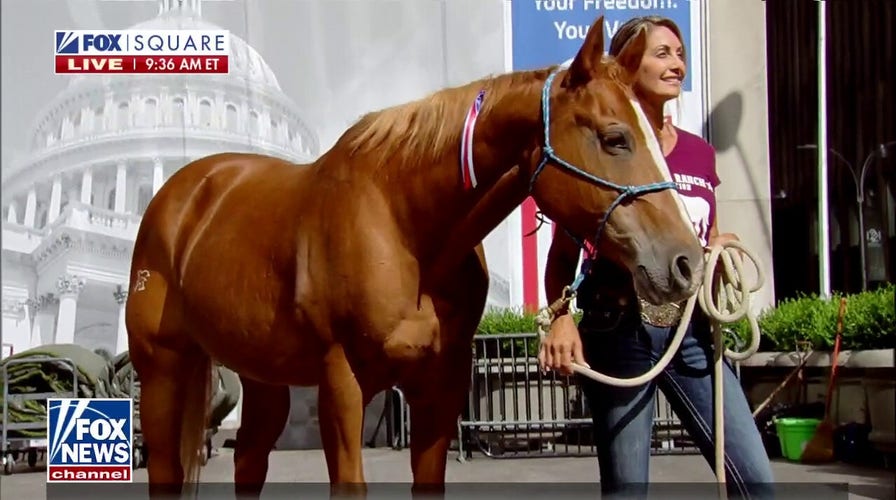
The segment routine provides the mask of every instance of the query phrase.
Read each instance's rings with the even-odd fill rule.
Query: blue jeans
[[[677,354],[662,373],[646,385],[628,388],[605,385],[583,376],[577,377],[592,411],[602,493],[606,495],[618,493],[628,498],[648,495],[649,465],[656,390],[657,385],[713,470],[715,461],[713,423],[713,341],[708,323],[693,319]],[[773,478],[769,459],[742,388],[726,359],[724,383],[725,462],[727,490],[730,497],[771,498]],[[661,328],[641,323],[639,315],[627,314],[628,320],[602,330],[598,321],[591,321],[587,313],[580,324],[585,359],[592,368],[607,375],[624,378],[638,376],[649,370],[665,352],[675,332],[675,328]]]

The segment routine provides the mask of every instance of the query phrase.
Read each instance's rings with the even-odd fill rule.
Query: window
[[[118,111],[116,121],[116,126],[123,128],[130,126],[130,119],[129,106],[127,102],[121,102],[118,107]]]
[[[142,121],[144,126],[149,127],[155,126],[158,122],[157,111],[158,113],[158,106],[156,98],[147,98],[144,102],[143,120]]]
[[[173,106],[171,112],[171,123],[176,126],[183,126],[185,122],[185,105],[183,97],[175,97],[172,102]]]
[[[212,107],[211,102],[207,99],[202,99],[200,102],[200,118],[199,122],[200,126],[207,127],[212,127]]]
[[[237,111],[236,107],[232,104],[228,104],[226,107],[226,118],[225,116],[227,130],[234,132],[239,132],[239,127]]]

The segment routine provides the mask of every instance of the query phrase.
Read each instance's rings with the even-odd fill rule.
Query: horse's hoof
[[[445,493],[445,484],[421,483],[419,484],[414,484],[411,490],[413,498],[443,498]]]
[[[367,487],[365,483],[340,483],[331,485],[330,490],[330,499],[339,498],[362,498],[366,497]]]

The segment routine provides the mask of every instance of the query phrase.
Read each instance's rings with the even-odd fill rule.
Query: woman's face
[[[686,71],[686,66],[681,42],[671,30],[663,26],[653,26],[649,31],[646,38],[646,47],[637,74],[635,85],[639,93],[645,98],[653,102],[663,103],[679,96]]]

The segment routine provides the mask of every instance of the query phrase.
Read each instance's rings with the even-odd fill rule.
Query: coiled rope
[[[739,241],[731,240],[719,245],[712,245],[704,255],[704,277],[701,286],[688,300],[670,346],[654,367],[642,375],[630,378],[619,378],[606,375],[576,363],[572,364],[573,371],[597,381],[613,386],[630,387],[641,385],[652,380],[663,371],[678,351],[688,327],[696,302],[709,318],[712,327],[714,342],[714,382],[714,403],[715,473],[718,481],[720,498],[727,498],[725,487],[723,393],[723,355],[737,362],[746,359],[758,350],[761,335],[756,317],[751,310],[751,294],[757,292],[764,285],[765,277],[757,257]],[[736,352],[724,346],[722,324],[735,322],[745,317],[749,321],[751,341],[744,351]],[[557,310],[574,298],[575,294],[568,286],[563,295],[557,302],[540,310],[536,319],[541,348],[550,329]],[[756,281],[751,284],[746,281],[744,270],[744,257],[751,262],[756,271]],[[717,269],[721,260],[722,268]]]

